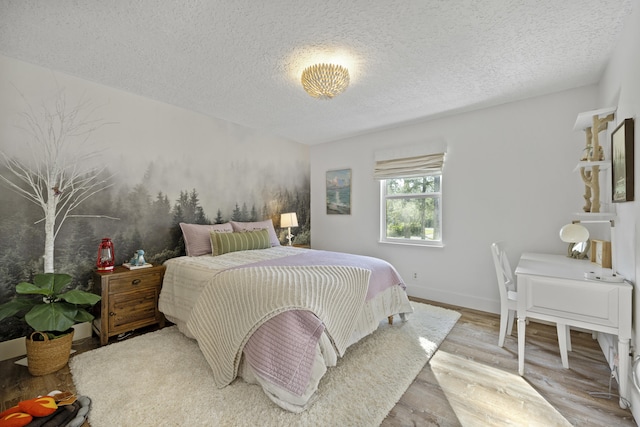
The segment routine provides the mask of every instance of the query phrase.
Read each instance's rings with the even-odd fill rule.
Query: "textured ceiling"
[[[82,0],[0,0],[0,54],[35,64],[307,144],[319,143],[421,120],[596,83],[621,32],[625,16],[629,14],[636,0],[324,0],[320,1],[250,0],[185,1],[163,0]],[[351,83],[346,92],[329,101],[315,99],[304,93],[299,80],[303,67],[332,59],[350,69]]]

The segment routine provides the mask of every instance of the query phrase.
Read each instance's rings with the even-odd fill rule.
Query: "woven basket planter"
[[[36,331],[31,334],[31,336],[26,338],[26,348],[29,372],[35,376],[41,376],[58,371],[66,365],[69,359],[74,333],[74,329],[69,333],[56,339],[49,339],[46,333]],[[33,337],[38,334],[41,335],[45,341],[34,341]]]

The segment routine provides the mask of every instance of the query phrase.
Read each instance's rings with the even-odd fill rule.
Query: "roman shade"
[[[401,147],[383,151],[379,151],[375,153],[375,157],[374,178],[379,180],[393,178],[407,178],[418,177],[427,175],[440,174],[443,168],[446,146],[443,142],[438,141],[431,143],[417,146]]]

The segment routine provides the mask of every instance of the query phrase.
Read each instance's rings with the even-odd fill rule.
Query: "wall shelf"
[[[575,172],[579,171],[580,168],[584,167],[588,167],[599,166],[600,170],[604,170],[608,169],[611,165],[611,162],[607,161],[580,161],[576,166],[573,171]]]
[[[608,222],[611,223],[611,226],[614,226],[614,222],[616,218],[616,213],[610,212],[600,212],[596,213],[584,212],[578,212],[571,215],[575,218],[573,222],[588,223],[604,223]]]
[[[616,110],[616,107],[608,107],[584,112],[578,114],[576,121],[574,125],[574,130],[584,130],[586,141],[582,159],[574,169],[574,172],[579,172],[585,188],[583,197],[585,200],[584,211],[599,213],[601,209],[601,203],[600,172],[611,167],[611,161],[605,161],[605,152],[604,148],[599,141],[599,134],[607,130],[609,122],[613,121]]]
[[[600,109],[583,112],[578,114],[576,121],[574,125],[574,130],[583,130],[587,128],[592,126],[593,122],[593,116],[605,116],[615,112],[617,107],[608,107]]]

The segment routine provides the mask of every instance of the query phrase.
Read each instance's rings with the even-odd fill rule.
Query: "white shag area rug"
[[[210,369],[195,341],[187,338],[174,326],[71,357],[70,366],[77,392],[93,400],[88,422],[92,427],[137,426],[378,426],[397,402],[461,316],[458,312],[425,304],[412,302],[415,311],[402,323],[396,315],[393,326],[384,322],[376,332],[349,348],[336,367],[330,368],[320,383],[316,400],[308,410],[299,414],[287,412],[269,400],[260,387],[237,380],[223,389],[214,388]]]

